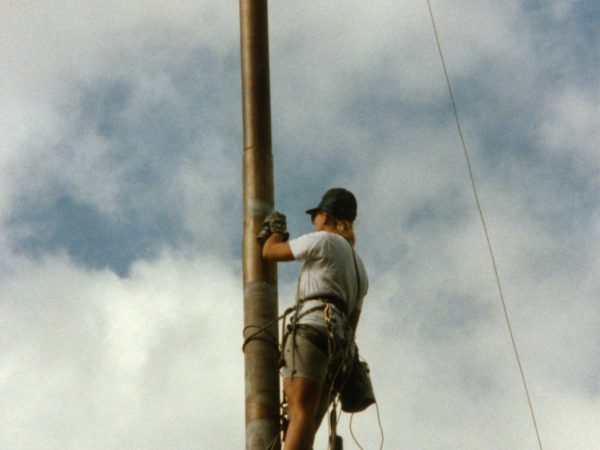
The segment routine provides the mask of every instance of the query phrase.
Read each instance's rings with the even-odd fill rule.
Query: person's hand
[[[289,237],[289,234],[287,230],[286,216],[280,212],[274,211],[267,215],[262,223],[261,228],[257,236],[257,241],[260,245],[264,245],[267,239],[274,233],[283,234],[283,241],[287,241]]]
[[[266,241],[272,234],[272,232],[269,224],[265,221],[262,222],[261,228],[256,238],[259,245],[263,246]]]
[[[265,218],[265,222],[268,222],[272,233],[277,233],[289,236],[287,229],[286,216],[278,211],[273,211]]]

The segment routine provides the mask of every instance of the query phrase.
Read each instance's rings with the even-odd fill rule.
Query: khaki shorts
[[[343,349],[339,344],[332,358],[331,358],[308,339],[300,334],[296,334],[290,333],[287,338],[283,350],[283,357],[285,364],[281,369],[282,378],[301,377],[313,379],[323,385],[327,380],[328,373],[334,374],[339,370],[342,362]],[[326,329],[321,331],[326,334]]]
[[[300,334],[296,334],[295,339],[295,346],[293,334],[288,334],[283,350],[283,356],[285,364],[281,369],[282,378],[287,379],[294,377],[308,378],[315,380],[324,387],[322,392],[316,412],[316,419],[320,423],[333,399],[335,396],[335,391],[332,385],[331,379],[328,375],[332,376],[339,372],[343,363],[343,356],[345,349],[342,341],[336,339],[336,349],[334,352],[334,357],[330,359],[323,351],[307,338]],[[322,333],[326,336],[327,331],[322,328]],[[327,337],[325,341],[327,344]]]

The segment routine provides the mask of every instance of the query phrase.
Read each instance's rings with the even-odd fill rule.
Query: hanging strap
[[[356,259],[356,255],[353,247],[351,243],[349,242],[350,247],[351,247],[354,265],[356,275],[357,285],[357,290],[356,301],[355,305],[359,303],[358,302],[360,298],[361,293],[361,289],[360,276]]]

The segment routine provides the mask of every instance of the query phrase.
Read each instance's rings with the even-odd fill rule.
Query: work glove
[[[268,222],[272,233],[279,233],[284,235],[288,234],[287,228],[286,217],[285,215],[277,211],[273,211],[265,218],[265,222]]]
[[[257,236],[257,240],[260,245],[264,245],[267,239],[274,233],[278,233],[283,235],[285,241],[289,240],[289,234],[287,230],[286,217],[285,215],[276,211],[274,211],[267,215],[262,223],[261,228]]]
[[[269,224],[263,221],[261,228],[258,233],[256,238],[258,243],[262,246],[266,241],[272,234],[272,232]]]

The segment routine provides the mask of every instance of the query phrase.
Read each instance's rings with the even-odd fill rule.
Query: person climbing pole
[[[282,373],[284,394],[287,400],[289,421],[285,435],[285,450],[310,450],[320,424],[336,393],[336,385],[342,375],[345,363],[352,357],[354,337],[360,316],[363,300],[368,288],[368,278],[363,262],[354,249],[355,239],[353,224],[357,214],[357,200],[351,192],[342,188],[332,188],[324,194],[318,206],[307,210],[315,231],[290,241],[284,214],[275,211],[267,216],[257,239],[263,244],[263,258],[279,262],[296,260],[304,262],[298,278],[296,297],[296,311],[282,342]]]

